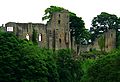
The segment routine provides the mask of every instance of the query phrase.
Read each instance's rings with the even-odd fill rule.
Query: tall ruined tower
[[[69,12],[66,10],[64,10],[60,12],[56,12],[52,14],[52,18],[50,20],[47,25],[47,30],[48,44],[48,48],[51,49],[55,49],[55,50],[67,48],[72,48],[70,47],[71,45],[70,37],[69,24]]]
[[[115,48],[116,48],[116,30],[114,29],[110,29],[104,34],[105,36],[105,51],[109,52],[110,51]]]

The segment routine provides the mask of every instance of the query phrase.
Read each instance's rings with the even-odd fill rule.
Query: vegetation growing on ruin
[[[55,51],[46,49],[42,49],[34,45],[34,41],[36,44],[36,33],[34,30],[33,37],[33,42],[26,40],[22,40],[17,38],[13,33],[5,32],[0,31],[0,82],[119,82],[120,80],[120,48],[114,50],[108,53],[102,52],[105,45],[104,44],[104,39],[103,35],[99,40],[99,44],[101,49],[101,51],[92,50],[83,54],[81,54],[76,58],[74,53],[72,50],[68,49],[63,49]],[[85,30],[84,23],[84,21],[82,21],[82,18],[78,17],[73,13],[72,12],[72,16],[74,18],[69,20],[73,21],[71,26],[72,28],[73,26],[76,31],[75,35],[79,39],[78,41],[82,40],[81,39],[80,37],[88,39],[91,36],[97,37],[97,35],[101,33],[98,31],[106,31],[106,28],[111,30],[111,26],[117,30],[118,27],[115,28],[115,26],[118,26],[119,22],[120,22],[118,18],[114,15],[109,14],[104,12],[99,15],[93,19],[92,23],[93,25],[93,29],[94,33],[93,34],[89,34],[89,32]],[[120,40],[119,32],[117,32],[117,41],[116,45],[119,46]],[[54,9],[58,10],[61,10],[61,8],[53,7],[53,11]],[[52,11],[50,7],[45,11],[48,12]],[[108,27],[102,28],[103,25]],[[46,20],[49,16],[45,18]],[[77,24],[74,22],[78,22]]]
[[[17,38],[14,34],[10,33],[8,33],[0,32],[0,66],[1,64],[0,71],[0,81],[3,82],[11,82],[9,81],[18,82],[62,82],[118,82],[120,81],[119,77],[120,77],[119,69],[120,67],[119,63],[120,59],[119,55],[120,53],[119,49],[113,51],[107,55],[105,55],[99,58],[88,58],[83,61],[84,60],[74,58],[74,56],[71,50],[67,49],[64,49],[53,52],[52,50],[45,49],[41,49],[38,47],[34,46],[32,42],[25,40],[21,40]]]
[[[41,49],[38,47],[33,45],[33,43],[29,41],[25,40],[21,40],[17,38],[14,34],[10,33],[8,33],[0,32],[0,66],[1,64],[0,71],[0,82],[38,82],[67,82],[71,81],[75,82],[79,82],[83,73],[81,69],[81,65],[80,60],[74,60],[72,53],[70,50],[59,50],[55,52],[54,52],[51,50],[45,49]]]

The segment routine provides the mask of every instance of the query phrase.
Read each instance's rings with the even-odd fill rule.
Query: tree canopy
[[[58,82],[59,76],[58,78],[57,68],[53,58],[50,56],[52,56],[52,52],[49,50],[41,49],[38,47],[33,45],[32,42],[27,41],[18,39],[14,34],[10,33],[0,33],[0,66],[1,64],[0,71],[0,81],[3,82],[12,82],[10,81],[17,82],[32,82],[30,81],[39,82]]]
[[[79,61],[74,60],[72,54],[70,50],[65,50],[65,49],[54,52],[52,50],[44,49],[44,48],[42,49],[35,45],[33,45],[33,43],[27,40],[23,40],[19,39],[12,33],[6,32],[0,32],[0,66],[1,64],[0,71],[0,82],[69,82],[67,81],[74,82],[79,82],[81,78],[82,74],[81,65]]]
[[[91,23],[92,26],[90,30],[92,32],[92,36],[91,37],[92,41],[100,34],[101,34],[105,32],[109,29],[113,29],[117,30],[120,23],[119,19],[116,15],[107,13],[105,12],[101,12],[101,14],[99,15],[96,16],[98,17],[94,17],[92,21],[92,25]]]
[[[94,17],[92,21],[92,27],[93,25],[94,29],[98,29],[98,31],[102,31],[100,30],[105,31],[108,29],[113,29],[111,28],[116,29],[118,26],[118,17],[116,15],[107,13],[105,12],[101,12],[101,14],[99,15],[96,16],[98,17]]]
[[[64,10],[64,8],[55,6],[51,6],[45,10],[45,13],[43,17],[42,16],[42,20],[46,20],[51,18],[53,13],[56,12],[58,12]]]
[[[120,53],[119,49],[117,50],[116,50],[108,54],[108,55],[101,58],[97,60],[87,69],[87,73],[85,73],[81,81],[82,82],[119,82],[120,80],[120,69],[119,71],[120,67],[120,62],[119,64],[120,58]]]

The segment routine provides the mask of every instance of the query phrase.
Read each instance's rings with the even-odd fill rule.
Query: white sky
[[[77,14],[77,16],[82,17],[85,22],[86,29],[87,28],[89,28],[91,24],[91,20],[94,19],[92,18],[98,15],[102,12],[107,12],[111,14],[116,14],[119,18],[120,16],[120,0],[0,0],[0,27],[3,23],[4,24],[8,22],[31,22],[36,23],[34,22],[41,23],[42,21],[42,17],[44,14],[44,10],[50,6],[52,5],[57,6],[59,6],[69,10],[69,11],[73,12]]]

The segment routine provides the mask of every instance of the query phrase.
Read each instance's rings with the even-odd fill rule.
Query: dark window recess
[[[108,45],[106,45],[106,48],[108,48]]]
[[[59,13],[59,17],[60,19],[60,15]]]
[[[60,46],[61,48],[61,39],[59,39]]]
[[[60,44],[61,43],[61,39],[59,39]]]
[[[60,24],[60,22],[62,21],[58,20],[58,24]]]
[[[111,34],[111,37],[113,37],[113,34]]]

